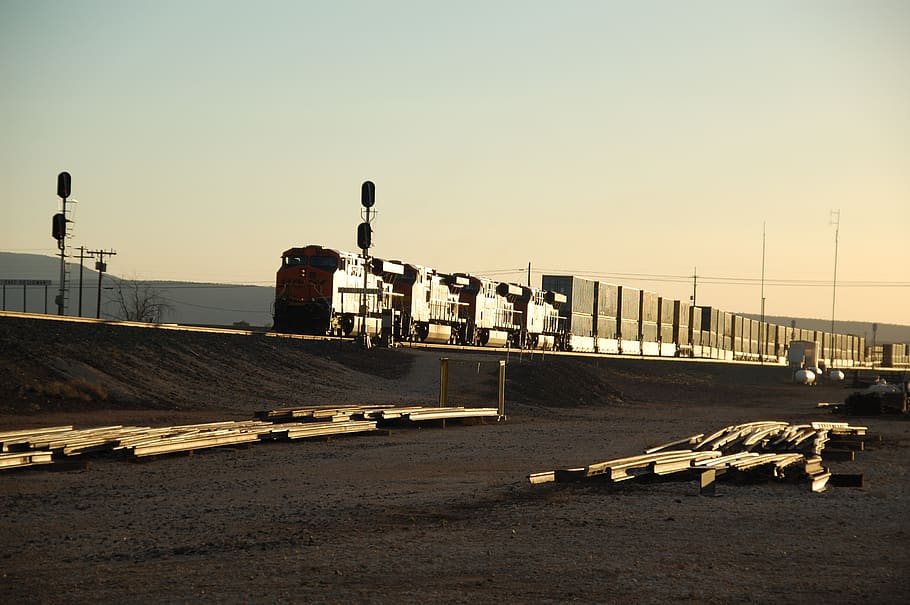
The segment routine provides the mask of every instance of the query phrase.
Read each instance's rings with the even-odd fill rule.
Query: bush
[[[56,380],[33,386],[29,389],[40,395],[52,398],[87,401],[103,401],[107,399],[108,395],[107,387],[103,384],[90,382],[83,379],[73,379],[75,380],[63,381]]]

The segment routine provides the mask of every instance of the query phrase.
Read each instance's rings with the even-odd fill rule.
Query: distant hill
[[[910,326],[879,323],[875,336],[876,344],[893,343],[910,343]],[[796,318],[780,316],[766,316],[765,320],[770,323],[787,326],[791,326],[791,321],[796,321],[796,327],[809,330],[831,331],[831,319],[818,319]],[[873,343],[873,331],[872,322],[835,321],[835,332],[865,337],[868,345]],[[760,315],[744,313],[741,315],[760,321]]]
[[[274,289],[269,287],[210,283],[163,281],[141,281],[142,286],[154,291],[171,306],[171,310],[162,318],[162,322],[188,324],[230,326],[237,322],[245,322],[254,327],[272,326],[271,306],[274,298]],[[55,299],[59,285],[60,258],[38,255],[0,252],[0,280],[49,280],[50,286],[20,286],[8,285],[3,288],[2,310],[57,314]],[[93,269],[94,263],[90,258],[82,269],[82,317],[95,317],[97,312],[98,286],[98,273]],[[67,290],[67,315],[79,316],[79,288],[80,268],[78,263],[68,263]],[[102,278],[101,318],[119,319],[110,288],[123,278],[106,272]]]

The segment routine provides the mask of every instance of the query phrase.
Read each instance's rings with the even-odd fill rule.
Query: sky
[[[0,0],[0,251],[54,255],[51,220],[62,204],[55,195],[57,173],[70,171],[75,209],[71,246],[117,251],[107,266],[112,274],[134,278],[272,285],[284,249],[311,244],[355,251],[362,181],[377,185],[372,254],[435,267],[443,272],[473,272],[524,284],[530,262],[534,286],[542,273],[578,274],[688,300],[697,276],[696,303],[741,312],[765,314],[910,324],[910,3],[903,0],[822,0],[462,1],[101,1]]]

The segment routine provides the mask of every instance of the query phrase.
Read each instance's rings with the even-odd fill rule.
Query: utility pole
[[[760,332],[760,339],[759,343],[760,349],[759,353],[760,363],[763,363],[766,337],[765,314],[765,299],[764,292],[765,270],[766,233],[766,226],[764,221],[763,224],[762,258],[761,287],[761,309]]]
[[[83,282],[83,271],[84,267],[83,260],[87,258],[93,258],[93,254],[85,254],[85,249],[83,245],[79,247],[80,254],[78,257],[80,261],[79,284],[78,311],[78,316],[82,318]]]
[[[832,294],[832,308],[831,333],[835,334],[835,312],[836,290],[837,268],[838,247],[840,216],[840,209],[831,211],[831,224],[835,225],[835,244],[834,267],[833,285]]]
[[[877,345],[877,337],[878,323],[872,323],[873,337],[873,343],[871,353],[872,368],[874,371],[875,367]]]
[[[695,266],[693,276],[693,293],[691,298],[693,307],[697,305],[696,301],[697,283],[697,268]]]
[[[527,279],[527,285],[530,289],[531,285],[531,262],[530,260],[528,264]]]
[[[100,319],[101,305],[102,279],[103,274],[107,269],[106,263],[104,261],[104,256],[112,256],[118,254],[112,250],[97,250],[95,251],[88,251],[88,255],[98,255],[100,259],[96,262],[95,267],[98,272],[97,306],[96,311],[96,319]]]

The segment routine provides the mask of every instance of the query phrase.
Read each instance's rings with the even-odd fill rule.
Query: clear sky
[[[903,0],[627,1],[246,1],[0,0],[0,250],[55,254],[50,232],[58,171],[70,171],[78,206],[71,245],[117,250],[108,270],[126,277],[271,284],[283,249],[311,243],[354,250],[361,181],[374,180],[377,194],[373,253],[454,271],[480,272],[523,283],[529,261],[538,285],[540,272],[584,273],[686,299],[697,267],[697,303],[753,314],[760,312],[764,225],[766,314],[831,318],[835,255],[834,209],[840,211],[835,312],[837,319],[910,323],[910,2]]]

